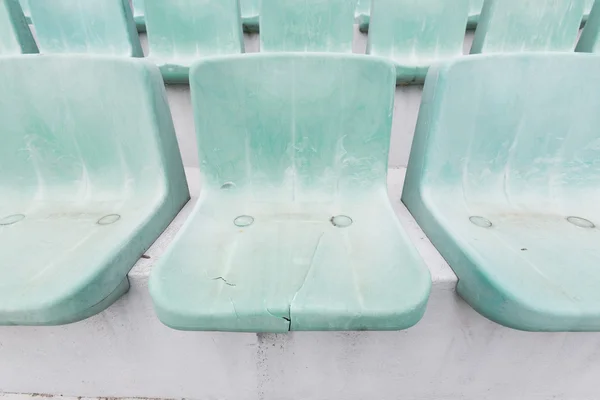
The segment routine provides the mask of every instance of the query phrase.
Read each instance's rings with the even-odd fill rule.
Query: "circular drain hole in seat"
[[[116,222],[122,217],[118,214],[110,214],[100,218],[97,222],[97,224],[102,225],[108,225]]]
[[[18,222],[19,222],[25,218],[25,215],[21,214],[13,214],[0,219],[0,225],[5,226],[14,224]]]
[[[470,222],[477,226],[484,228],[488,228],[492,226],[492,222],[485,218],[480,216],[473,216],[469,217]]]
[[[234,219],[234,224],[239,227],[245,227],[249,226],[254,223],[254,218],[251,216],[246,215],[242,215],[237,217]]]
[[[586,219],[579,217],[574,216],[570,216],[566,218],[568,222],[569,222],[574,225],[583,228],[595,228],[595,224],[592,222]]]
[[[337,227],[342,228],[349,227],[353,222],[353,220],[349,217],[345,215],[336,215],[338,216],[333,216],[330,220],[333,225]]]

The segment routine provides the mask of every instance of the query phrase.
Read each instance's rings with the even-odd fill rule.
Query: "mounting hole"
[[[19,222],[25,218],[25,215],[21,214],[13,214],[0,219],[0,225],[5,226],[14,224],[18,222]]]
[[[251,216],[246,215],[242,215],[237,217],[233,221],[236,226],[241,227],[246,227],[252,225],[255,219]]]
[[[333,225],[337,227],[342,228],[349,227],[353,222],[353,221],[349,216],[343,215],[336,215],[338,216],[333,216],[330,220]]]
[[[469,217],[470,222],[477,226],[484,228],[488,228],[492,226],[492,222],[485,218],[480,216],[473,216]]]
[[[97,222],[97,224],[102,225],[108,225],[116,222],[122,217],[118,214],[110,214],[100,218]]]
[[[220,188],[222,190],[228,190],[232,189],[236,187],[235,183],[231,182],[226,182],[222,184]]]
[[[595,224],[592,222],[586,219],[579,217],[574,216],[570,216],[566,218],[568,222],[569,222],[574,225],[583,228],[595,228]]]

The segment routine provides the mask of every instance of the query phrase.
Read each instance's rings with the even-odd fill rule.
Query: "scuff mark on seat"
[[[234,286],[234,287],[237,285],[229,282],[224,278],[220,276],[218,277],[212,278],[212,280],[222,280],[225,284],[229,286]]]

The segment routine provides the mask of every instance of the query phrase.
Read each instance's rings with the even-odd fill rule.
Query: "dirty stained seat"
[[[425,232],[458,276],[458,293],[480,313],[501,324],[518,329],[534,331],[600,331],[600,246],[600,208],[600,136],[597,128],[600,123],[600,56],[584,54],[531,53],[527,54],[469,56],[437,67],[427,77],[402,199]]]
[[[38,53],[38,49],[30,30],[18,0],[3,0],[0,4],[0,56],[33,53]]]
[[[156,67],[145,61],[111,57],[69,56],[20,56],[0,58],[0,93],[11,94],[0,102],[0,231],[0,325],[53,325],[77,321],[103,310],[128,290],[127,272],[176,215],[189,196],[160,73]]]
[[[37,41],[42,53],[79,53],[133,57],[144,57],[134,20],[129,0],[28,0],[32,19],[35,27]]]
[[[148,58],[159,66],[166,83],[188,83],[189,68],[192,63],[203,57],[228,54],[244,53],[244,45],[242,27],[239,12],[238,0],[145,0],[149,53]]]
[[[193,214],[151,274],[150,290],[159,319],[175,329],[274,332],[293,330],[397,330],[413,326],[423,315],[431,284],[429,273],[395,216],[387,194],[386,179],[395,78],[393,65],[383,60],[351,55],[296,54],[231,56],[202,61],[193,66],[190,79],[204,188]]]

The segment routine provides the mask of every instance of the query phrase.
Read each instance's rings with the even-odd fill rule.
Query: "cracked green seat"
[[[2,0],[0,3],[0,56],[30,53],[37,53],[38,49],[27,23],[18,0]]]
[[[193,66],[190,78],[204,189],[192,215],[152,272],[150,290],[159,319],[173,329],[203,330],[284,332],[290,330],[400,330],[417,323],[424,311],[431,283],[429,273],[396,218],[387,194],[386,177],[394,92],[394,70],[386,61],[362,56],[296,53],[286,54],[232,56],[203,61]]]
[[[148,29],[149,58],[159,66],[166,83],[187,83],[191,64],[201,58],[209,56],[240,53],[244,51],[243,35],[239,12],[238,0],[145,0],[147,31]]]
[[[358,0],[355,11],[355,20],[359,26],[359,30],[364,33],[368,32],[369,27],[370,17],[371,0]]]
[[[304,0],[300,3],[296,0],[261,0],[260,17],[260,47],[263,52],[329,52],[352,53],[354,14],[357,0]]]
[[[189,197],[182,165],[161,77],[156,67],[145,61],[111,57],[71,56],[56,55],[40,56],[19,56],[0,58],[0,85],[7,100],[0,103],[1,134],[0,159],[0,309],[0,325],[51,325],[73,322],[102,311],[128,290],[127,272],[170,222]]]
[[[239,0],[241,12],[241,17],[243,25],[243,29],[247,32],[255,33],[259,31],[259,8],[260,0]]]
[[[580,0],[529,1],[519,0],[486,0],[479,19],[471,50],[471,54],[484,53],[498,53],[532,51],[573,51],[577,38],[583,14],[584,1]]]
[[[144,0],[132,0],[133,16],[136,26],[138,32],[145,32],[146,30],[145,15],[144,17],[145,12],[144,7],[145,9]]]
[[[416,2],[412,0],[376,0],[373,4],[371,12],[372,20],[369,30],[367,53],[373,55],[388,58],[396,64],[397,82],[402,83],[423,82],[430,64],[456,57],[462,56],[463,44],[469,9],[469,0],[420,0]]]
[[[42,53],[83,53],[103,55],[143,57],[143,53],[133,18],[129,0],[28,0],[39,46]]]
[[[580,52],[593,53],[597,53],[600,49],[600,1],[593,7],[577,44],[575,51]]]
[[[600,124],[600,56],[566,53],[530,53],[526,54],[499,54],[464,57],[431,70],[426,83],[409,163],[402,199],[419,224],[458,276],[458,293],[477,311],[498,323],[518,329],[534,331],[600,331],[600,246],[600,208],[600,138],[597,128]]]

